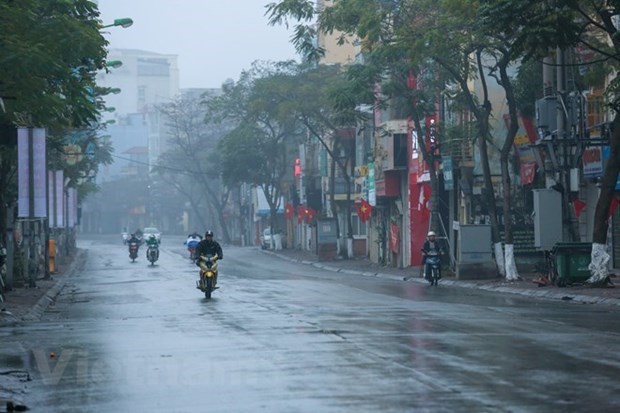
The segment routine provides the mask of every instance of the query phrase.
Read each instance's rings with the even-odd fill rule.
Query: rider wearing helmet
[[[158,260],[159,256],[159,249],[158,249],[160,241],[158,240],[154,234],[150,234],[145,243],[146,243],[147,247],[147,260],[148,258],[148,247],[154,247],[156,250],[156,257]]]
[[[199,257],[202,255],[213,255],[217,254],[219,259],[223,259],[222,249],[219,243],[213,239],[213,232],[210,230],[206,231],[204,239],[199,242],[196,248],[196,256]],[[199,262],[196,263],[199,265]]]
[[[424,278],[428,280],[428,277],[430,273],[430,269],[428,264],[425,260],[430,252],[434,252],[439,255],[443,255],[443,249],[439,243],[436,239],[436,233],[433,231],[429,231],[427,235],[427,239],[424,243],[421,251],[423,255],[424,274]]]

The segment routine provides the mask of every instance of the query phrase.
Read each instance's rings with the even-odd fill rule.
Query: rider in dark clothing
[[[196,248],[196,256],[199,257],[202,255],[213,255],[217,254],[219,260],[223,259],[223,253],[220,244],[213,239],[213,232],[209,230],[205,234],[205,238],[199,242]],[[196,264],[199,266],[199,259]]]
[[[424,243],[423,247],[421,251],[423,255],[424,269],[424,278],[428,280],[430,276],[430,269],[426,259],[429,253],[434,253],[438,255],[443,255],[444,252],[442,247],[436,239],[436,234],[433,230],[427,233],[427,239]]]
[[[128,244],[132,243],[136,243],[140,245],[142,241],[141,240],[139,237],[137,237],[135,233],[132,233],[130,237],[127,241]]]

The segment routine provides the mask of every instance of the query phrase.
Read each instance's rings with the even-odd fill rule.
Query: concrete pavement
[[[447,285],[473,289],[477,289],[554,300],[571,301],[576,303],[591,304],[620,305],[620,285],[616,288],[595,288],[583,285],[579,286],[559,287],[552,285],[541,287],[533,281],[541,276],[532,272],[520,272],[521,281],[508,282],[500,278],[489,280],[457,280],[454,276],[444,275],[439,285]],[[421,267],[412,267],[403,269],[381,266],[371,262],[367,259],[337,260],[320,262],[316,256],[305,251],[292,249],[275,251],[265,249],[263,252],[288,261],[309,265],[329,271],[373,277],[386,278],[404,282],[413,282],[428,284],[421,276]],[[617,279],[612,275],[612,281]]]
[[[501,279],[485,280],[460,280],[445,274],[439,284],[461,287],[555,300],[572,301],[577,303],[590,304],[620,305],[620,288],[594,288],[586,286],[559,287],[551,285],[540,287],[533,281],[539,274],[520,272],[521,281],[507,282]],[[38,320],[46,309],[54,305],[55,299],[64,286],[67,278],[83,268],[87,254],[87,250],[78,249],[69,262],[58,269],[49,280],[39,279],[36,288],[16,288],[5,294],[6,302],[0,304],[0,325]],[[306,265],[310,265],[327,271],[371,277],[385,278],[403,282],[413,282],[427,284],[421,277],[420,267],[412,267],[404,269],[380,266],[366,259],[338,260],[320,262],[316,256],[304,251],[292,249],[278,251],[262,250],[265,254],[270,254],[277,258]]]
[[[54,304],[55,299],[65,285],[66,280],[82,268],[86,260],[87,250],[77,249],[69,258],[65,264],[59,265],[56,272],[48,279],[41,278],[37,280],[35,288],[21,287],[16,287],[5,293],[5,302],[0,304],[0,325],[16,323],[23,321],[33,321],[38,320],[47,309]]]

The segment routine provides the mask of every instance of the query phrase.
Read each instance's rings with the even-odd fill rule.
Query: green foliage
[[[218,145],[224,182],[228,185],[238,184],[243,182],[271,188],[279,188],[290,160],[286,156],[286,144],[299,138],[300,130],[291,101],[287,95],[289,80],[295,73],[297,63],[290,61],[277,63],[265,62],[255,62],[250,69],[243,72],[238,82],[230,82],[224,85],[222,95],[206,99],[205,104],[208,109],[207,119],[221,122],[227,121],[235,126]],[[268,201],[276,203],[278,194],[274,193],[275,198]]]
[[[522,63],[518,70],[518,74],[514,82],[515,92],[518,108],[522,115],[531,118],[535,118],[535,101],[543,97],[542,64],[539,60],[531,60]]]
[[[68,127],[82,127],[96,120],[98,112],[97,101],[93,95],[96,71],[105,68],[106,42],[99,30],[101,26],[96,5],[88,0],[25,0],[17,1],[1,0],[0,5],[0,94],[5,98],[6,113],[0,112],[0,120],[16,123],[23,126]]]
[[[81,186],[80,193],[84,195],[94,190],[94,185],[89,182],[88,175],[97,172],[99,165],[111,162],[111,147],[97,138],[99,112],[104,108],[102,97],[110,90],[96,87],[95,80],[97,71],[105,69],[106,48],[107,42],[100,31],[101,25],[96,3],[86,0],[0,0],[0,94],[5,110],[0,110],[0,125],[12,126],[45,127],[47,131],[48,161],[51,168],[63,169],[74,185]],[[82,143],[83,149],[91,142],[96,145],[95,156],[91,159],[85,156],[75,166],[68,166],[64,161],[63,149],[67,133],[76,130],[84,130],[87,135]],[[14,203],[16,189],[15,174],[16,156],[3,156],[0,160],[0,203]],[[9,151],[3,150],[3,155],[10,155]]]

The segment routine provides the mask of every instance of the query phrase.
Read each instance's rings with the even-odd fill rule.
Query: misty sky
[[[181,87],[219,87],[228,77],[237,80],[241,71],[250,67],[254,60],[270,60],[275,61],[292,59],[299,60],[290,41],[291,31],[282,26],[268,26],[264,5],[276,0],[98,0],[103,24],[109,24],[116,18],[129,17],[134,20],[133,26],[126,28],[115,27],[106,29],[105,37],[110,43],[109,48],[128,48],[145,50],[160,53],[178,55]]]

